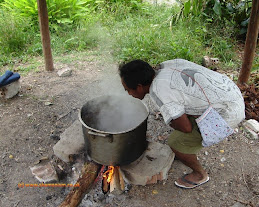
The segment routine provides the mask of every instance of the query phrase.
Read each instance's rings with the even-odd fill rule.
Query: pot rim
[[[132,131],[142,124],[146,121],[150,113],[148,108],[147,105],[140,100],[136,98],[131,97],[134,99],[135,99],[145,106],[147,113],[146,118],[138,125],[133,128],[128,129],[128,130],[118,132],[114,132],[100,131],[102,130],[95,129],[85,124],[85,123],[82,119],[81,115],[82,109],[82,107],[80,108],[78,116],[79,118],[79,120],[83,126],[90,130],[94,131],[95,132],[106,134],[113,134],[113,135],[125,133]],[[96,99],[100,97],[101,97],[103,96],[99,96],[97,97],[96,97],[86,102],[86,103],[94,99]],[[119,96],[117,95],[108,95],[111,96]]]

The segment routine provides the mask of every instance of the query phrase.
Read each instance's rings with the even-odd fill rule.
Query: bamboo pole
[[[242,67],[239,75],[238,82],[240,84],[248,83],[247,82],[248,80],[250,75],[253,61],[255,53],[257,43],[259,26],[259,0],[253,0],[252,4],[252,8],[249,23],[248,28],[245,45],[244,55]]]
[[[41,34],[42,45],[45,62],[45,69],[48,71],[53,71],[54,69],[52,56],[51,49],[50,36],[49,31],[48,14],[46,0],[37,0],[38,10],[39,21]]]

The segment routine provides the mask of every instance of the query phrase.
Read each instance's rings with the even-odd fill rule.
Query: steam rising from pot
[[[110,132],[122,132],[130,130],[136,128],[140,124],[146,119],[148,115],[148,111],[145,105],[141,101],[136,99],[129,96],[119,96],[116,95],[112,96],[105,96],[96,98],[90,101],[82,107],[81,117],[85,124],[90,127],[101,131]]]
[[[92,82],[91,90],[87,90],[83,95],[87,94],[87,99],[91,101],[87,101],[81,110],[81,117],[86,125],[94,129],[107,132],[123,132],[134,128],[143,122],[148,117],[148,111],[144,104],[141,101],[131,97],[125,91],[121,83],[120,77],[118,73],[118,65],[113,62],[112,49],[116,42],[105,28],[98,24],[94,24],[89,31],[88,37],[94,39],[98,44],[99,52],[102,57],[100,64],[97,67],[99,70],[101,78],[96,82]]]

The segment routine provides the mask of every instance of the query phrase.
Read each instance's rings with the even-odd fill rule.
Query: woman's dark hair
[[[146,62],[141,60],[134,60],[121,66],[119,66],[119,74],[128,88],[136,90],[138,84],[140,84],[144,86],[149,85],[151,84],[154,76],[155,76],[155,72],[151,66]]]

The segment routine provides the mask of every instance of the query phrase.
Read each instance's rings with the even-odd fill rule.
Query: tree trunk
[[[79,184],[79,187],[74,187],[59,207],[74,207],[78,206],[85,195],[90,189],[94,182],[97,177],[98,173],[100,169],[100,165],[96,164],[91,162],[92,163],[87,163],[85,164],[83,169],[82,170],[82,176],[77,180],[77,184]]]
[[[240,84],[242,84],[247,83],[247,82],[249,78],[255,53],[257,42],[258,37],[259,21],[259,0],[253,0],[252,5],[252,9],[249,22],[248,28],[245,45],[244,55],[242,67],[239,75],[238,82]]]
[[[46,0],[37,0],[38,8],[38,12],[39,20],[41,35],[42,45],[45,62],[45,69],[48,71],[53,71],[54,69],[52,56],[51,49],[50,36],[49,31],[48,14],[47,9]]]

